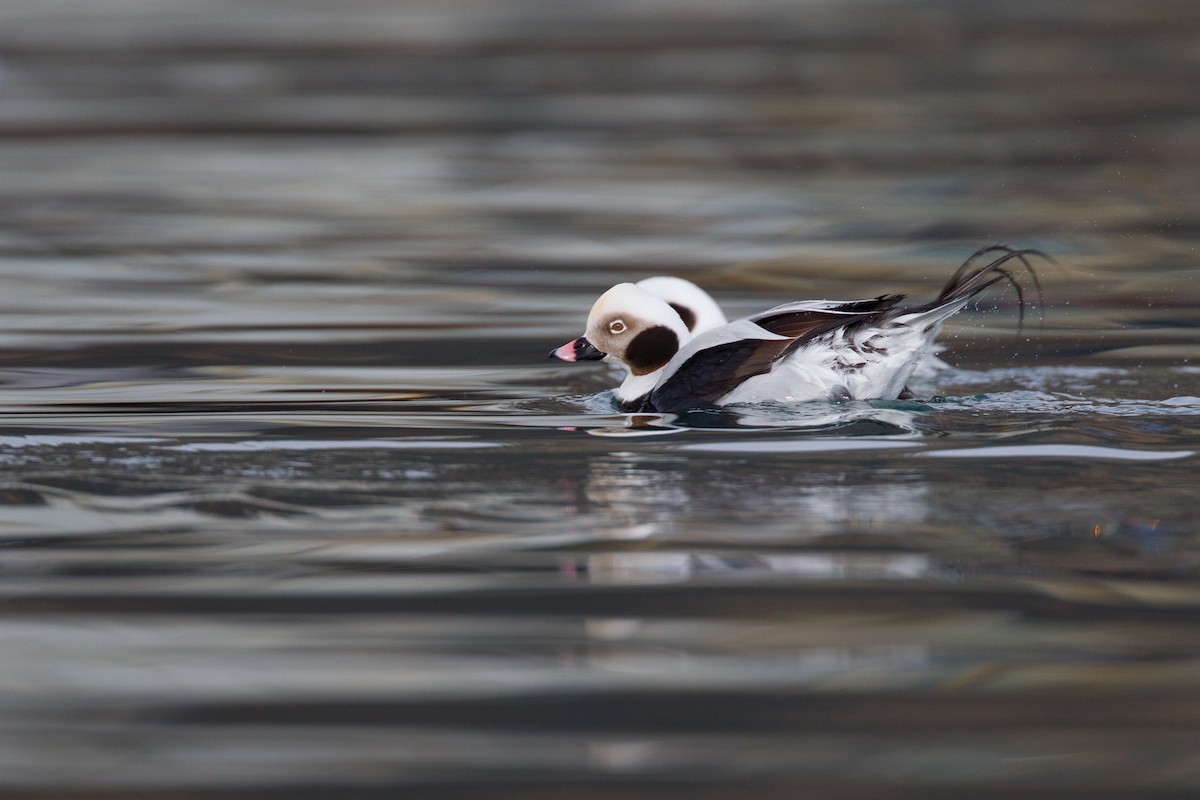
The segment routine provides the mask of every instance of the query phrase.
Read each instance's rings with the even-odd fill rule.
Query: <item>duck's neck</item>
[[[654,387],[662,373],[662,369],[642,375],[636,375],[629,373],[623,382],[616,390],[616,399],[623,408],[638,405],[638,401],[648,395]]]

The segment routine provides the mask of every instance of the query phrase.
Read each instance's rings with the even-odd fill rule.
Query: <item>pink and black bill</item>
[[[602,360],[606,355],[597,349],[582,336],[551,351],[548,357],[570,362],[594,360]]]

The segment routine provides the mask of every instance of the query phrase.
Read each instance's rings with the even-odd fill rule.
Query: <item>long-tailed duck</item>
[[[809,300],[789,303],[728,324],[719,308],[704,291],[681,279],[651,278],[639,284],[621,283],[606,291],[591,308],[584,335],[552,351],[550,355],[566,361],[603,360],[624,366],[628,374],[616,391],[617,405],[626,412],[674,412],[731,404],[775,401],[842,400],[884,400],[900,398],[917,366],[933,358],[934,341],[944,321],[962,309],[974,296],[1001,281],[1015,286],[1023,319],[1025,296],[1009,265],[1015,260],[1028,272],[1040,296],[1041,287],[1029,257],[1049,258],[1039,251],[995,245],[980,249],[962,264],[933,302],[903,306],[904,295],[895,294],[854,301]],[[988,253],[997,256],[981,266],[976,263]]]

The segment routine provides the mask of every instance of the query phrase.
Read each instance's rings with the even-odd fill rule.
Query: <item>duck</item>
[[[991,244],[976,251],[963,262],[932,301],[907,305],[905,294],[886,294],[865,300],[803,300],[786,303],[729,323],[709,294],[686,280],[664,276],[614,285],[596,300],[588,315],[584,334],[551,351],[549,356],[568,362],[601,360],[624,369],[625,377],[614,392],[618,409],[633,413],[674,413],[739,404],[892,400],[913,396],[907,385],[917,370],[937,361],[935,340],[945,321],[963,309],[976,295],[1001,282],[1015,287],[1022,325],[1027,301],[1015,266],[1029,275],[1040,299],[1043,291],[1030,259],[1052,260],[1040,251]]]

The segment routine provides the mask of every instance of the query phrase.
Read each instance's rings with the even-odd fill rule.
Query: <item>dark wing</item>
[[[830,331],[879,319],[902,299],[901,294],[864,301],[856,301],[825,309],[781,307],[751,319],[760,327],[785,339],[744,339],[720,344],[695,352],[650,394],[649,401],[655,411],[674,412],[715,405],[717,400],[732,391],[749,378],[769,372],[777,362],[803,345]]]
[[[652,391],[649,399],[653,409],[662,412],[675,412],[714,406],[717,399],[727,394],[748,378],[768,372],[777,361],[797,346],[799,341],[790,339],[744,339],[719,345],[696,352],[663,383]]]

